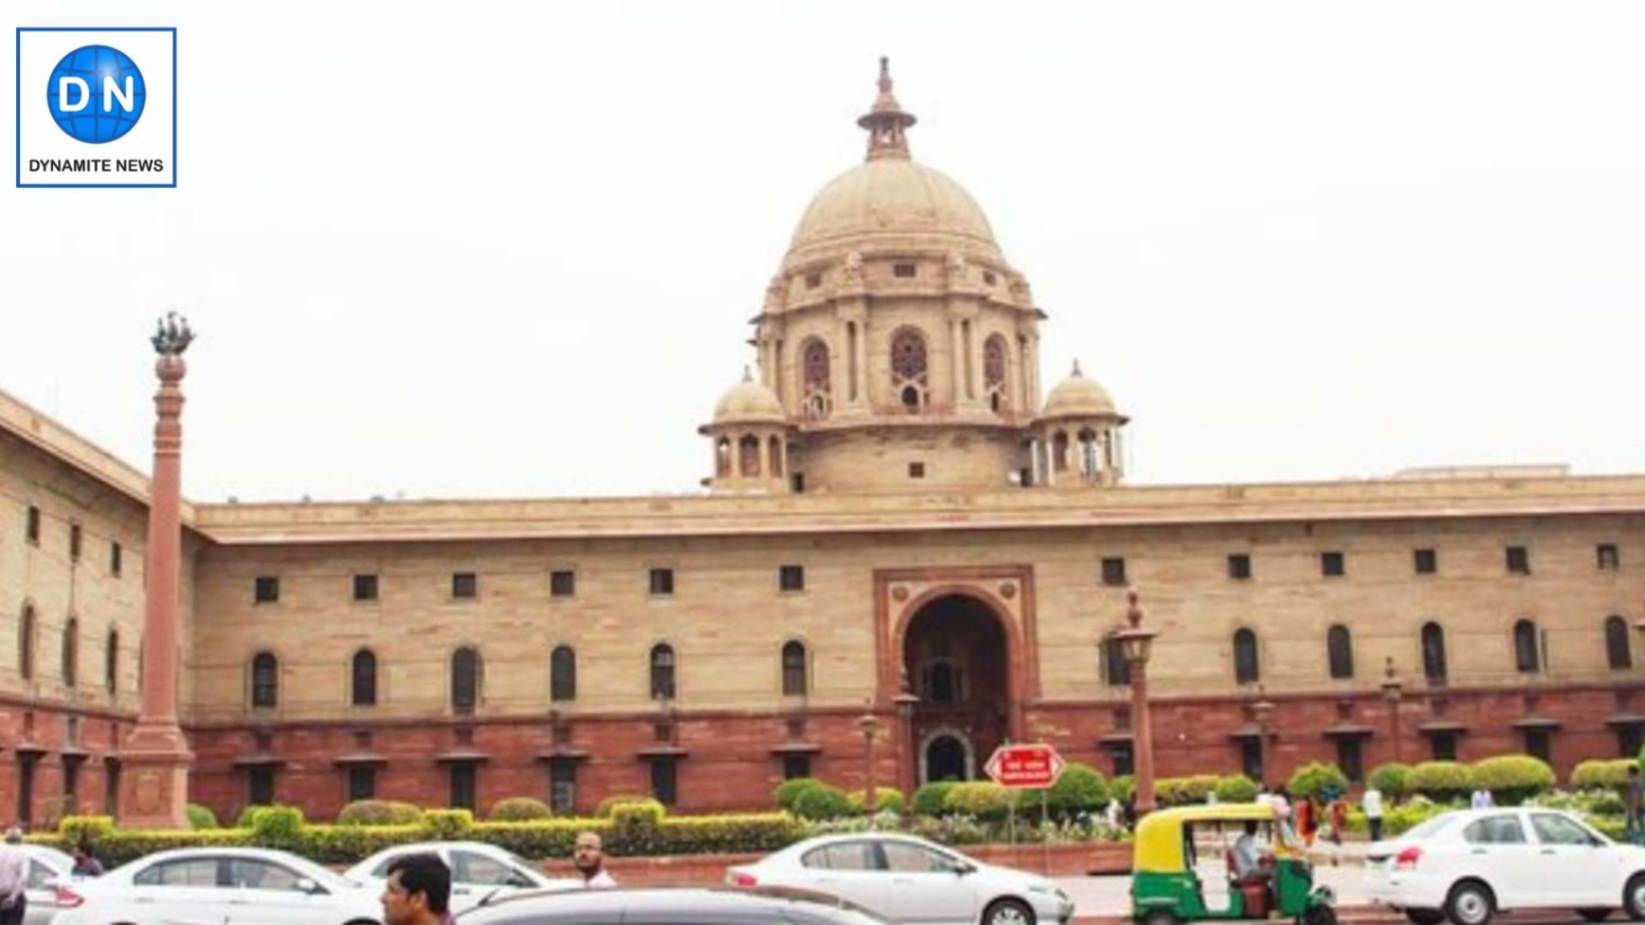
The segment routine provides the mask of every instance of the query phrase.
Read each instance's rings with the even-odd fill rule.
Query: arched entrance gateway
[[[912,692],[919,698],[913,709],[911,738],[917,747],[917,783],[942,780],[966,780],[975,778],[987,756],[1010,736],[1013,703],[1010,664],[1011,647],[1000,617],[983,600],[956,592],[935,598],[918,607],[908,622],[902,645],[902,667]]]

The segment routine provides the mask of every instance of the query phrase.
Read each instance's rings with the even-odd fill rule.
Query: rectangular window
[[[78,792],[79,773],[81,766],[81,761],[64,759],[62,765],[64,814],[77,814],[79,805]]]
[[[1230,554],[1227,558],[1228,578],[1235,580],[1249,580],[1252,576],[1252,570],[1251,557],[1247,554]]]
[[[80,559],[82,547],[82,527],[78,524],[71,524],[69,536],[69,554],[71,561],[77,561]]]
[[[914,278],[917,274],[917,268],[915,264],[909,263],[897,263],[893,265],[893,273],[895,278]]]
[[[792,486],[792,490],[794,494],[804,493],[805,489],[804,473],[793,473],[791,477]]]
[[[569,758],[553,758],[550,762],[550,806],[555,813],[566,816],[575,814],[576,798],[576,762]]]
[[[1432,759],[1438,761],[1455,761],[1457,757],[1457,734],[1453,732],[1438,732],[1430,734],[1430,743]]]
[[[117,542],[111,543],[110,558],[110,572],[112,576],[119,577],[122,573],[122,548],[121,544]]]
[[[1507,546],[1505,550],[1505,563],[1507,572],[1514,574],[1528,575],[1531,571],[1526,547],[1520,546]]]
[[[476,765],[470,762],[459,762],[449,766],[449,807],[474,811],[476,804]]]
[[[575,572],[570,570],[557,570],[550,573],[550,591],[552,597],[566,598],[575,596],[576,578]]]
[[[912,479],[923,479],[925,476],[925,466],[923,462],[912,462],[908,464],[908,476]]]
[[[781,591],[790,592],[803,591],[805,587],[805,577],[803,565],[784,565],[779,567],[779,587]]]
[[[1119,742],[1105,746],[1110,754],[1112,765],[1112,776],[1118,776],[1132,775],[1134,771],[1134,760],[1132,742]]]
[[[791,780],[811,777],[811,759],[809,755],[803,754],[785,754],[783,758],[783,780]]]
[[[477,597],[477,574],[470,572],[452,573],[451,590],[451,596],[455,599],[473,599]]]
[[[248,770],[248,803],[252,805],[266,806],[273,804],[275,799],[274,788],[274,767],[270,765],[253,765]]]
[[[1548,763],[1552,764],[1551,745],[1551,732],[1545,728],[1528,728],[1524,730],[1525,753]]]
[[[37,507],[31,506],[27,509],[26,532],[26,542],[37,545],[40,539],[41,529],[41,512]]]
[[[1363,781],[1364,773],[1362,741],[1355,736],[1337,737],[1336,743],[1337,761],[1338,766],[1351,783],[1359,783]]]
[[[376,768],[368,764],[353,764],[348,767],[347,773],[348,798],[350,802],[375,799],[376,791],[375,785],[376,773]]]
[[[374,601],[378,599],[378,576],[374,574],[358,574],[353,577],[353,600],[358,601]]]
[[[1240,744],[1242,773],[1253,781],[1264,781],[1263,751],[1260,739],[1249,737],[1241,740]]]
[[[813,289],[819,287],[822,281],[822,275],[819,273],[811,273],[806,275],[805,280],[807,289]]]
[[[674,574],[671,568],[654,568],[649,570],[648,586],[650,594],[654,596],[668,596],[674,594]]]
[[[1126,582],[1126,564],[1124,558],[1113,557],[1101,559],[1101,583],[1110,586],[1123,586]]]
[[[1642,734],[1642,726],[1635,724],[1627,724],[1616,727],[1619,752],[1619,757],[1631,759],[1636,759],[1645,743],[1645,734]]]
[[[104,815],[113,816],[118,816],[121,765],[117,759],[105,758],[105,771]]]
[[[1416,574],[1433,574],[1437,572],[1437,552],[1433,549],[1413,549],[1413,566]]]
[[[677,804],[677,770],[676,761],[670,757],[652,759],[651,764],[651,784],[653,797],[665,806],[671,807]]]
[[[1340,577],[1345,575],[1345,565],[1344,554],[1338,550],[1320,553],[1322,575],[1328,577]]]
[[[274,576],[259,576],[254,579],[254,603],[261,604],[278,602],[279,597],[279,578]]]
[[[1618,570],[1620,564],[1618,547],[1614,544],[1607,543],[1596,546],[1597,569],[1613,571]]]

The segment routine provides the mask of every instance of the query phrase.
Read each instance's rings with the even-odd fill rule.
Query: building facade
[[[1040,321],[1027,281],[1006,262],[978,205],[958,184],[910,158],[909,126],[882,69],[865,162],[826,184],[806,211],[753,326],[754,367],[719,400],[707,424],[706,492],[673,498],[185,505],[179,700],[194,758],[190,797],[230,816],[249,803],[283,800],[323,819],[354,798],[377,797],[484,809],[505,796],[538,796],[571,813],[616,793],[653,793],[684,812],[765,807],[774,784],[803,773],[860,788],[867,774],[864,716],[875,718],[874,779],[882,785],[978,775],[989,753],[1004,741],[1050,741],[1067,757],[1125,774],[1132,750],[1126,668],[1112,641],[1134,584],[1158,638],[1150,669],[1158,773],[1237,772],[1275,781],[1303,760],[1335,760],[1355,777],[1379,762],[1528,751],[1567,771],[1579,759],[1637,753],[1645,723],[1645,668],[1635,639],[1645,567],[1645,477],[1577,477],[1534,470],[1432,472],[1382,481],[1196,486],[1127,485],[1121,415],[1106,390],[1078,369],[1043,395],[1037,358]],[[0,812],[38,825],[68,811],[118,810],[120,745],[136,717],[142,626],[147,479],[36,411],[0,394]]]

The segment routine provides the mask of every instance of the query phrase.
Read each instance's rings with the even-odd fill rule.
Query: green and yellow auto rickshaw
[[[1299,848],[1292,846],[1270,804],[1241,803],[1188,806],[1159,810],[1142,817],[1136,828],[1133,853],[1132,916],[1142,925],[1161,925],[1208,920],[1291,918],[1301,925],[1335,925],[1334,896],[1329,887],[1314,885],[1312,868]],[[1208,905],[1205,884],[1196,871],[1196,836],[1220,836],[1225,845],[1249,824],[1266,831],[1273,854],[1264,856],[1260,872],[1236,878],[1231,853],[1228,864],[1226,905]]]

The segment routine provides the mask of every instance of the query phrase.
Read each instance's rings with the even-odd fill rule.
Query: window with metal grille
[[[649,570],[648,583],[649,593],[654,596],[668,596],[673,594],[675,587],[673,570],[669,568],[653,568]]]
[[[576,658],[574,650],[568,645],[559,645],[552,651],[550,668],[551,700],[558,702],[570,702],[576,700]]]
[[[452,573],[451,596],[455,599],[473,599],[477,597],[477,574],[470,572]]]
[[[1248,628],[1241,628],[1236,631],[1233,637],[1234,663],[1237,683],[1244,684],[1256,683],[1260,678],[1260,668],[1256,633]]]
[[[566,598],[575,596],[576,579],[575,572],[570,570],[557,570],[551,572],[550,581],[550,591],[552,597]]]
[[[1531,572],[1527,548],[1522,546],[1507,546],[1505,550],[1505,566],[1507,571],[1512,574],[1527,575]]]
[[[1113,586],[1123,586],[1126,582],[1126,566],[1125,559],[1120,557],[1102,558],[1101,565],[1101,580],[1104,585]]]
[[[1618,570],[1620,564],[1618,547],[1613,543],[1599,544],[1596,548],[1597,569],[1612,571]]]
[[[1541,658],[1539,634],[1535,623],[1531,620],[1522,618],[1514,624],[1513,635],[1516,669],[1522,673],[1538,673],[1541,668]]]
[[[675,653],[670,645],[663,643],[653,647],[650,654],[650,695],[652,699],[663,700],[672,699],[676,696],[675,661]]]
[[[1611,615],[1604,621],[1604,632],[1608,664],[1611,670],[1626,670],[1632,667],[1631,647],[1627,622],[1619,615]]]
[[[1420,637],[1424,674],[1429,684],[1436,685],[1445,683],[1448,674],[1445,636],[1443,628],[1435,622],[1429,621],[1421,629]]]
[[[371,650],[363,649],[354,654],[351,664],[351,701],[354,706],[374,706],[377,702],[377,658]]]
[[[575,812],[576,798],[576,761],[570,758],[558,757],[550,760],[550,805],[554,812],[563,815],[570,815]]]
[[[1437,572],[1437,555],[1435,549],[1414,549],[1413,554],[1413,566],[1416,574],[1433,574]]]
[[[1340,577],[1345,575],[1345,563],[1344,554],[1339,551],[1328,551],[1320,554],[1320,558],[1322,575],[1328,577]]]
[[[376,768],[368,764],[353,764],[348,767],[347,771],[348,797],[350,801],[368,800],[376,798]]]
[[[279,578],[274,576],[259,576],[254,579],[254,603],[259,604],[273,603],[279,600]]]
[[[379,587],[379,580],[377,574],[358,574],[353,577],[353,600],[358,601],[374,601],[378,599]]]
[[[804,567],[799,565],[784,565],[779,567],[779,590],[787,592],[795,592],[805,590],[805,576]]]
[[[272,653],[260,652],[254,656],[252,663],[251,701],[254,708],[273,708],[277,706],[278,694],[278,661]]]
[[[479,653],[472,647],[463,647],[456,650],[451,657],[450,684],[451,688],[451,701],[454,712],[465,715],[473,713],[477,705],[479,695],[481,662]]]
[[[659,802],[666,806],[675,806],[678,801],[676,761],[671,757],[661,757],[651,760],[651,775],[652,795]]]
[[[808,693],[807,678],[807,656],[805,646],[797,641],[788,641],[781,650],[782,689],[784,696],[802,696]]]
[[[1249,580],[1252,576],[1252,568],[1251,557],[1247,554],[1237,554],[1228,554],[1227,561],[1228,578],[1235,580]]]
[[[1354,674],[1351,634],[1347,626],[1339,625],[1330,626],[1327,639],[1329,672],[1331,679],[1351,679]]]
[[[1129,664],[1124,655],[1123,647],[1116,635],[1111,632],[1101,641],[1101,663],[1103,679],[1110,686],[1129,686]]]
[[[470,762],[460,762],[449,765],[449,807],[474,811],[476,804],[476,784],[477,770],[476,765]]]

